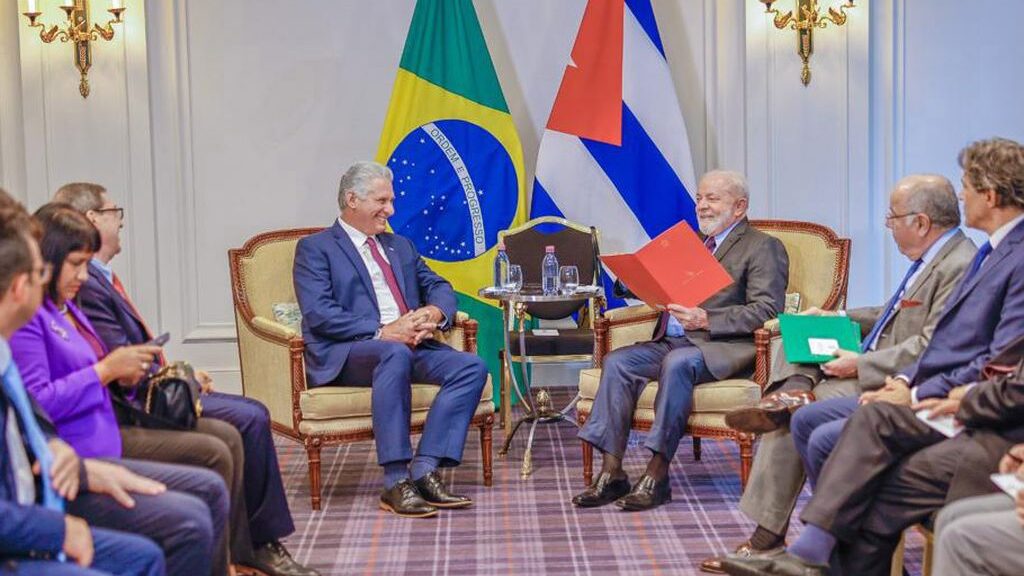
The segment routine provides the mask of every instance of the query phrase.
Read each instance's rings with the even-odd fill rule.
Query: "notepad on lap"
[[[934,419],[930,418],[930,410],[921,410],[916,413],[916,417],[935,430],[949,438],[951,438],[964,430],[963,425],[956,423],[954,415],[950,414]]]
[[[997,473],[990,476],[991,480],[1001,489],[1013,498],[1016,498],[1018,492],[1024,488],[1024,482],[1013,473],[999,474]]]

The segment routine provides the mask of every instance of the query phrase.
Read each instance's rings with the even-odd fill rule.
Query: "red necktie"
[[[129,297],[124,287],[119,278],[116,274],[112,273],[112,284],[116,292],[120,295],[132,312],[140,324],[144,332],[144,336],[148,340],[153,338],[152,333],[146,324],[142,316]],[[167,361],[162,351],[159,355],[159,361],[161,365],[166,365]]]
[[[406,314],[409,310],[398,284],[396,278],[392,269],[379,250],[376,243],[372,237],[368,237],[366,243],[370,250],[371,255],[381,270],[390,291],[397,304],[401,315]]]
[[[667,311],[662,313],[656,325],[653,340],[661,339],[666,333],[669,321],[670,315]],[[712,235],[707,237],[704,242],[705,247],[713,254],[714,254],[717,244],[714,236]]]

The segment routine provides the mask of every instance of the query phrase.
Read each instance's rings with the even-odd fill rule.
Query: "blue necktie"
[[[970,280],[979,270],[987,256],[991,253],[993,249],[990,242],[985,242],[979,249],[968,271],[965,275],[961,285],[965,286]]]
[[[57,511],[64,511],[64,500],[53,490],[51,472],[53,458],[44,435],[35,418],[30,402],[19,373],[12,361],[2,376],[3,391],[17,414],[22,424],[22,428],[32,451],[41,467],[42,490],[42,503],[44,507]]]
[[[919,259],[914,261],[899,285],[895,293],[888,303],[883,313],[873,327],[871,331],[862,343],[861,351],[866,352],[870,350],[874,342],[879,336],[881,332],[890,319],[896,308],[903,294],[910,279],[922,265],[923,261]]]

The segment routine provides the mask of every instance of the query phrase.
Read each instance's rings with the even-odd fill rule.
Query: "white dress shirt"
[[[357,249],[369,273],[377,300],[381,324],[388,324],[398,319],[401,314],[397,303],[387,283],[382,270],[373,257],[369,248],[366,244],[367,240],[377,243],[378,249],[384,259],[389,262],[386,252],[375,236],[369,236],[349,225],[339,217],[338,221]]]

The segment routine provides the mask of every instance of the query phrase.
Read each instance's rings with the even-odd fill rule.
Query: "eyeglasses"
[[[897,219],[909,216],[921,214],[921,212],[909,212],[902,214],[887,214],[884,219],[888,222]]]
[[[114,208],[109,208],[97,209],[93,212],[102,213],[115,213],[120,221],[124,219],[124,207],[112,207]]]
[[[53,265],[49,261],[39,266],[32,269],[32,273],[35,279],[38,284],[46,284],[52,279]]]

